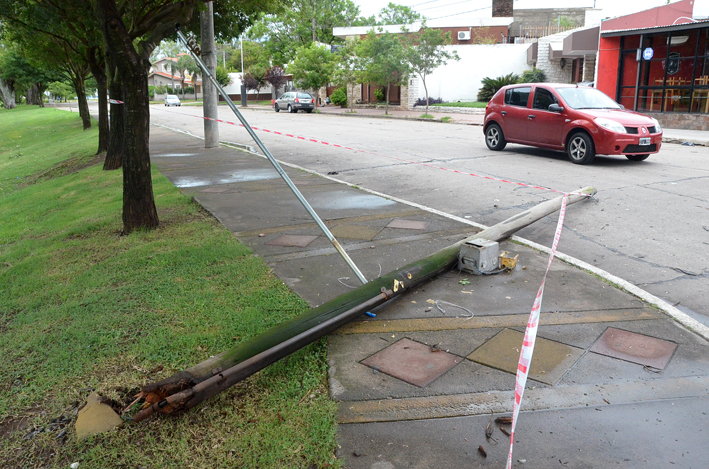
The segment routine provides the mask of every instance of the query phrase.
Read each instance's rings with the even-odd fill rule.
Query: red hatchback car
[[[631,161],[641,161],[660,150],[662,139],[662,132],[659,122],[655,119],[623,108],[602,92],[594,88],[568,84],[539,83],[511,85],[501,88],[487,105],[484,126],[486,144],[491,150],[502,151],[508,142],[529,145],[556,150],[566,151],[570,160],[577,164],[590,164],[596,154],[613,155],[624,155]]]

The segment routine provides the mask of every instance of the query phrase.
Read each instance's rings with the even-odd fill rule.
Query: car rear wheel
[[[626,158],[630,160],[631,161],[642,161],[646,159],[651,155],[647,154],[644,154],[646,155],[626,155]]]
[[[570,160],[574,163],[583,165],[591,163],[595,157],[595,152],[593,142],[589,136],[582,132],[577,132],[570,137],[567,144],[567,153]]]
[[[485,132],[485,139],[487,146],[490,150],[497,151],[503,150],[507,143],[504,137],[502,130],[498,124],[493,123],[489,125]]]
[[[293,106],[289,105],[288,106],[288,112],[291,113],[297,113],[297,110],[291,107]]]
[[[275,112],[280,112],[280,109],[277,103],[276,103],[274,108],[275,110]]]

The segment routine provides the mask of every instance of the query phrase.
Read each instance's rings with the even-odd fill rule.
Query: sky
[[[376,15],[384,5],[391,1],[398,4],[409,6],[423,15],[430,19],[448,17],[454,19],[491,17],[491,0],[353,0],[359,5],[362,16]],[[544,8],[593,7],[604,10],[604,15],[610,17],[623,15],[666,4],[667,0],[545,0],[514,0],[514,7],[521,9]]]

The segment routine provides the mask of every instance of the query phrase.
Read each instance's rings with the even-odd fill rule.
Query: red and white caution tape
[[[251,126],[253,130],[269,133],[273,134],[321,144],[372,155],[391,159],[403,162],[451,172],[458,174],[471,176],[499,182],[551,192],[562,194],[573,194],[588,197],[591,195],[579,193],[566,193],[566,192],[541,186],[512,181],[485,175],[462,171],[427,163],[419,162],[402,158],[385,155],[370,151],[358,149],[340,144],[326,142],[318,139],[291,134]],[[243,124],[196,115],[189,115],[189,116],[207,120],[210,120],[230,125],[244,127]]]
[[[548,262],[547,268],[533,305],[525,332],[523,343],[521,348],[516,377],[514,400],[513,417],[511,429],[509,453],[507,463],[507,469],[511,469],[513,450],[513,445],[516,425],[532,358],[535,344],[546,277],[552,262],[555,256],[563,225],[567,202],[567,194],[564,194],[561,205],[559,217],[552,247]]]
[[[109,103],[112,104],[124,104],[124,102],[122,101],[117,100],[113,99],[109,99]]]

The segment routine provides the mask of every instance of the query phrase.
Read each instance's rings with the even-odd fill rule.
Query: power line
[[[472,0],[464,0],[460,1],[448,4],[435,6],[428,7],[416,10],[419,11],[429,10],[432,9],[443,8],[462,3],[467,3],[471,1]]]
[[[462,15],[464,14],[482,10],[490,9],[492,7],[483,7],[485,8],[480,8],[463,12],[458,13],[449,15],[442,16],[434,18],[428,18],[428,20],[433,20],[450,17]]]

